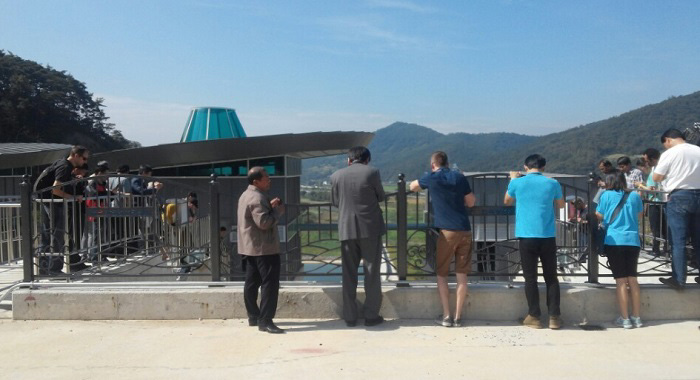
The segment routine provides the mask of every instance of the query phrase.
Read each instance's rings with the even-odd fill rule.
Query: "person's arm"
[[[556,207],[560,209],[565,207],[566,206],[566,202],[564,198],[559,198],[561,199],[556,199],[555,202]]]
[[[79,202],[84,198],[80,195],[73,195],[64,191],[62,187],[62,182],[55,180],[53,184],[54,188],[52,190],[52,194],[58,197],[66,199],[74,199]]]
[[[597,212],[595,214],[599,221],[602,221],[604,219],[604,215],[599,212],[595,211]]]
[[[472,193],[470,193],[464,196],[464,205],[470,208],[474,206],[476,201],[475,195]]]
[[[657,174],[659,173],[654,172],[652,178],[654,182],[661,182],[665,180],[666,176],[662,174]]]
[[[331,177],[331,203],[335,208],[339,207],[339,196],[337,180],[334,179],[334,177]]]
[[[267,230],[274,227],[277,222],[278,218],[274,209],[270,208],[272,207],[263,203],[266,201],[261,199],[259,202],[254,203],[248,207],[250,208],[252,218],[254,222],[259,228],[263,230]]]
[[[371,178],[377,199],[378,202],[382,202],[385,198],[385,194],[381,180],[380,174],[379,170],[375,169],[373,174],[372,174]]]
[[[507,191],[504,198],[504,204],[507,206],[512,206],[515,202],[515,198],[510,196]]]
[[[418,192],[422,191],[422,188],[421,188],[418,180],[413,180],[409,185],[409,190],[412,192]]]

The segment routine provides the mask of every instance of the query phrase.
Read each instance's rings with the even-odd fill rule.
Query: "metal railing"
[[[21,259],[21,249],[22,241],[20,233],[20,225],[21,221],[20,214],[20,199],[17,197],[0,197],[0,264],[6,264],[15,262]]]
[[[219,231],[220,219],[218,213],[220,196],[215,176],[207,188],[211,199],[210,214],[195,217],[173,217],[171,206],[181,215],[187,212],[182,200],[166,199],[163,192],[141,195],[116,192],[87,196],[83,202],[54,198],[46,191],[32,191],[26,181],[22,185],[21,207],[9,207],[8,216],[0,219],[0,228],[14,230],[13,261],[23,252],[25,281],[59,277],[83,281],[118,281],[122,278],[139,281],[177,279],[243,280],[243,275],[235,242],[229,242]],[[384,279],[403,284],[409,280],[432,280],[435,275],[435,249],[438,233],[434,227],[429,192],[409,193],[403,176],[399,176],[397,191],[388,193],[381,205],[388,231],[383,237],[383,256],[381,272]],[[514,234],[515,224],[514,207],[504,206],[503,201],[509,178],[505,173],[488,173],[467,177],[478,202],[469,212],[474,241],[471,278],[480,281],[514,281],[522,276],[518,244]],[[288,204],[286,213],[279,225],[282,255],[282,278],[286,280],[321,281],[339,281],[341,276],[341,257],[337,231],[338,211],[329,203]],[[586,206],[584,210],[574,210],[569,206],[556,213],[556,221],[559,271],[563,276],[584,278],[589,282],[598,282],[599,277],[610,277],[606,258],[601,257],[602,247],[591,199],[595,189],[584,189],[561,182],[562,192],[568,203],[580,199]],[[644,253],[658,246],[658,255],[643,255],[640,261],[640,276],[668,274],[670,267],[663,202],[645,200],[646,214],[640,222],[640,234]],[[165,184],[172,194],[185,194],[192,189],[173,181]],[[63,188],[78,187],[81,181],[72,181]],[[123,176],[131,181],[138,176]],[[90,179],[81,182],[86,186]]]

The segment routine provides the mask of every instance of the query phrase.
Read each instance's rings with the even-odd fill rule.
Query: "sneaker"
[[[635,328],[639,328],[643,327],[643,323],[640,317],[630,316],[630,319],[632,324]]]
[[[550,316],[549,321],[549,327],[550,329],[554,329],[556,330],[561,328],[562,322],[560,316]]]
[[[695,276],[695,280],[699,285],[700,283],[700,276],[696,277]]]
[[[440,325],[446,327],[451,327],[455,324],[454,323],[452,319],[451,316],[441,317],[443,316],[438,316],[435,321],[437,325]]]
[[[457,319],[458,318],[455,318],[452,325],[454,327],[462,327],[462,322],[461,318]]]
[[[523,323],[524,326],[536,329],[541,329],[542,327],[539,317],[535,317],[528,314],[524,319],[522,323]]]
[[[631,329],[633,326],[631,321],[629,320],[631,319],[625,319],[620,316],[614,322],[615,325],[619,327],[621,327],[625,329]]]
[[[676,279],[672,277],[667,277],[669,278],[659,278],[660,282],[674,289],[675,290],[679,291],[683,290],[683,288]]]

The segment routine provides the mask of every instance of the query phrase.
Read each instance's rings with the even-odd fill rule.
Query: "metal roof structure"
[[[212,163],[280,156],[291,156],[301,158],[309,158],[333,155],[345,153],[351,147],[361,145],[367,146],[375,134],[370,132],[315,132],[311,133],[273,135],[241,138],[231,138],[166,144],[92,154],[92,161],[108,160],[112,166],[126,164],[133,168],[137,168],[142,164],[148,164],[154,168],[158,168]]]
[[[0,143],[0,169],[5,169],[46,165],[51,163],[63,157],[67,157],[72,146],[66,144],[44,143]]]
[[[217,107],[196,107],[191,110],[187,120],[188,120],[182,135],[180,142],[187,142],[208,140],[232,138],[245,138],[246,134],[234,109]]]

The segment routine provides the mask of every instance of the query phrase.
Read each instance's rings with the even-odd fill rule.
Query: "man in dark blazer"
[[[364,285],[366,297],[364,308],[365,326],[375,326],[385,321],[379,314],[382,298],[380,273],[382,246],[381,236],[386,232],[380,204],[385,196],[379,172],[376,168],[368,166],[372,156],[366,147],[359,146],[350,149],[348,156],[348,167],[336,171],[331,177],[332,188],[331,201],[339,210],[338,228],[341,245],[343,280],[343,317],[348,327],[355,327],[358,316],[356,297],[356,291],[358,280],[358,268],[362,258],[364,262]]]

